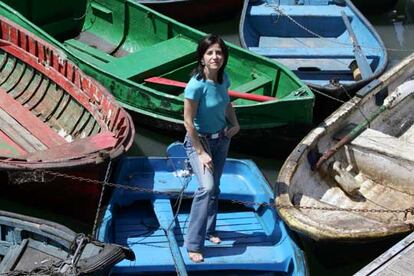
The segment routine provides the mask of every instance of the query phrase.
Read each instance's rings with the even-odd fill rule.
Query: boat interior
[[[305,176],[300,173],[295,174],[290,191],[290,195],[293,202],[300,205],[335,208],[402,210],[413,207],[414,197],[414,182],[412,177],[414,168],[414,115],[412,111],[414,99],[412,94],[390,109],[387,109],[370,122],[367,128],[348,144],[344,146],[321,167],[319,171],[311,171],[308,161],[298,171],[310,170],[305,186],[300,179]],[[355,228],[376,232],[383,228],[386,234],[390,225],[399,225],[404,228],[414,221],[414,216],[399,212],[342,212],[338,211],[320,212],[316,210],[301,210],[315,221],[336,229],[340,220],[340,228],[349,231]],[[336,143],[358,125],[368,118],[379,106],[369,103],[344,124],[319,142],[320,148],[326,148],[325,144],[331,146]],[[329,144],[326,139],[333,139]],[[412,88],[414,92],[414,86],[411,82]]]
[[[39,266],[41,262],[47,263],[52,263],[60,260],[64,260],[68,258],[68,251],[71,246],[68,233],[64,234],[68,235],[63,239],[55,235],[64,233],[61,229],[53,230],[51,226],[43,224],[42,227],[38,224],[27,221],[22,221],[15,218],[10,218],[0,216],[0,273],[9,275],[14,273],[9,271],[30,271]]]
[[[284,64],[303,80],[323,86],[330,80],[340,79],[341,83],[348,84],[355,82],[356,78],[353,74],[355,67],[355,58],[354,49],[350,35],[350,31],[357,35],[357,42],[361,47],[372,74],[379,65],[384,54],[375,38],[361,21],[345,3],[345,1],[317,0],[304,0],[300,1],[288,0],[280,0],[278,1],[257,1],[257,4],[252,3],[246,15],[244,25],[244,39],[247,47],[258,54],[273,58]],[[348,28],[345,21],[349,22]]]
[[[33,160],[48,160],[61,159],[63,154],[69,156],[69,151],[78,157],[89,152],[115,146],[116,139],[110,131],[119,127],[124,123],[119,117],[120,108],[111,104],[105,99],[101,99],[101,87],[91,80],[83,77],[73,64],[64,59],[50,47],[28,34],[21,31],[2,17],[0,21],[2,31],[0,49],[0,120],[0,157]],[[90,142],[90,148],[80,150],[78,142]]]
[[[160,76],[165,78],[183,82],[188,81],[191,72],[195,65],[195,52],[198,40],[202,37],[202,33],[188,31],[186,27],[175,21],[170,22],[130,0],[75,0],[76,4],[57,5],[46,11],[37,7],[37,3],[44,1],[23,0],[16,4],[6,0],[10,5],[54,37],[61,41],[79,58],[120,78],[179,97],[183,97],[183,89],[169,85],[146,82],[147,78]],[[259,65],[245,54],[231,51],[226,71],[232,80],[232,90],[280,98],[290,95],[294,89],[278,84],[286,82],[295,83],[283,70],[279,70],[273,65]],[[241,105],[250,105],[256,102],[251,100],[238,98],[232,98],[233,103]],[[243,66],[252,70],[239,70]]]
[[[213,244],[207,240],[204,254],[206,258],[202,264],[195,264],[188,259],[188,254],[183,246],[184,234],[187,230],[191,202],[189,198],[198,187],[195,177],[186,175],[184,158],[131,158],[122,160],[122,168],[115,177],[120,184],[156,191],[155,196],[141,191],[124,191],[117,189],[106,212],[100,229],[105,229],[105,235],[110,241],[129,246],[135,253],[138,259],[133,263],[139,271],[175,271],[173,258],[170,250],[171,238],[175,240],[188,270],[211,270],[246,269],[252,271],[288,271],[293,268],[292,260],[283,255],[292,250],[282,246],[286,229],[276,219],[277,215],[274,209],[257,203],[272,203],[272,194],[269,188],[257,181],[258,175],[252,170],[248,160],[228,160],[225,166],[220,188],[221,190],[217,224],[218,233],[222,240],[221,244]],[[128,261],[123,261],[116,266],[113,271],[127,271],[134,269]],[[235,200],[253,203],[241,205],[231,201]],[[169,229],[174,232],[172,236],[167,235]],[[184,194],[184,200],[180,200],[180,192]],[[156,264],[152,261],[155,255],[157,259]]]

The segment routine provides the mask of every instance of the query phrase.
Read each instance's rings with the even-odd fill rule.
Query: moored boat
[[[312,88],[341,100],[348,100],[350,95],[384,72],[387,62],[387,52],[381,39],[367,19],[361,14],[349,0],[330,1],[326,0],[296,1],[287,0],[275,1],[266,0],[262,1],[253,1],[245,0],[240,22],[239,30],[240,40],[243,47],[261,55],[274,59],[285,65],[290,69]],[[337,101],[332,101],[327,105],[328,98],[322,95],[316,102],[318,110],[328,108],[330,113],[338,107]],[[318,104],[318,100],[323,102]]]
[[[414,99],[414,55],[411,55],[379,78],[360,90],[354,98],[345,104],[325,120],[321,125],[310,132],[294,150],[285,162],[279,173],[276,199],[281,217],[292,229],[315,240],[356,242],[361,241],[372,241],[412,231],[414,205],[413,173],[414,165],[413,139],[414,121],[413,111]]]
[[[100,242],[80,233],[76,233],[64,226],[56,223],[45,220],[4,211],[0,211],[0,226],[2,235],[0,235],[0,273],[3,275],[106,275],[113,265],[124,259],[133,260],[135,255],[130,249],[119,245],[111,244],[107,244]]]
[[[35,169],[40,170],[74,174],[78,173],[97,179],[101,173],[98,163],[105,168],[108,161],[124,153],[132,144],[134,133],[134,127],[130,117],[105,88],[84,73],[72,62],[68,60],[64,52],[2,16],[0,17],[0,172],[2,184],[9,183],[37,182],[41,178],[45,179],[44,174],[34,172]],[[89,201],[98,199],[100,187],[92,185],[87,186],[79,183],[65,183],[64,179],[59,179],[59,184],[46,183],[50,189],[40,189],[43,194],[52,193],[53,197],[64,198],[73,193],[79,194],[78,201],[84,197]]]
[[[196,178],[187,170],[185,153],[181,143],[169,146],[169,157],[127,157],[119,161],[114,180],[119,186],[113,193],[99,226],[98,239],[107,242],[114,242],[131,247],[137,258],[136,262],[123,261],[114,266],[112,273],[122,273],[126,274],[176,272],[180,275],[184,275],[188,272],[227,272],[236,274],[242,270],[249,275],[276,272],[286,275],[305,275],[307,270],[303,253],[288,234],[290,234],[272,206],[273,194],[269,185],[254,163],[248,160],[227,159],[220,185],[221,190],[217,220],[217,231],[223,241],[219,244],[213,244],[207,241],[204,254],[204,262],[196,264],[189,260],[187,251],[183,246],[184,236],[187,230],[190,205],[190,198],[198,186]]]
[[[75,14],[83,14],[75,18],[72,12],[64,8],[59,11],[59,4],[54,1],[46,1],[55,14],[64,14],[58,19],[47,15],[46,11],[26,10],[14,1],[7,1],[41,28],[34,25],[23,16],[3,3],[1,13],[52,42],[60,43],[53,38],[59,38],[65,45],[68,52],[85,72],[89,73],[109,89],[125,108],[133,112],[139,123],[174,131],[183,131],[183,88],[179,85],[189,80],[189,75],[195,64],[195,52],[198,40],[205,34],[177,22],[133,1],[100,0],[91,1],[84,5],[84,9]],[[228,43],[230,55],[226,69],[233,85],[229,88],[239,93],[231,99],[239,119],[242,132],[255,132],[262,135],[268,129],[276,129],[275,135],[286,137],[289,133],[280,130],[288,128],[295,130],[312,123],[314,97],[309,88],[290,71],[277,63],[251,53]],[[66,28],[59,27],[64,21]],[[26,4],[33,3],[28,0]]]
[[[150,0],[136,0],[136,1],[176,20],[190,25],[206,23],[211,23],[212,21],[221,20],[233,17],[239,14],[242,8],[243,0],[229,0],[225,1],[219,0]]]

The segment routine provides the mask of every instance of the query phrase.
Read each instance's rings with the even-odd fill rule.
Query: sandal
[[[188,254],[189,254],[189,258],[192,262],[196,263],[200,263],[204,261],[203,255],[199,252],[193,252],[189,251]]]
[[[222,241],[219,236],[214,235],[210,235],[208,239],[208,240],[214,244],[220,244]]]

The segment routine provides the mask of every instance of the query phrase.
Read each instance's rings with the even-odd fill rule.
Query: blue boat
[[[252,51],[280,62],[293,71],[312,88],[341,99],[349,99],[348,93],[352,93],[383,73],[387,64],[387,52],[381,39],[372,26],[367,20],[349,0],[245,0],[240,22],[239,31],[242,46]]]
[[[223,241],[218,245],[206,241],[203,263],[194,263],[189,260],[186,250],[183,246],[183,238],[188,225],[188,218],[191,202],[190,198],[198,186],[196,178],[188,172],[182,144],[176,143],[167,148],[169,157],[126,157],[120,160],[114,178],[115,183],[129,187],[115,189],[99,225],[98,238],[102,241],[109,241],[130,247],[136,255],[136,261],[121,261],[113,267],[112,274],[124,274],[176,272],[180,275],[185,275],[189,272],[216,271],[233,273],[247,273],[251,275],[270,272],[280,272],[287,275],[305,275],[307,271],[303,253],[291,238],[287,229],[274,208],[271,207],[274,201],[273,193],[264,177],[252,161],[246,160],[227,159],[222,177],[217,229]]]

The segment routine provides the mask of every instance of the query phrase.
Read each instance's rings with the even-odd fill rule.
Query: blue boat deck
[[[351,5],[347,0],[342,4],[324,0],[309,0],[299,1],[281,0],[275,1],[249,2],[242,20],[240,32],[242,43],[246,48],[256,53],[273,59],[285,65],[303,80],[308,83],[324,87],[328,86],[331,81],[337,80],[346,85],[351,85],[358,81],[353,74],[352,63],[356,61],[355,50],[351,37],[351,32],[355,33],[355,41],[359,46],[366,64],[360,64],[360,60],[357,60],[358,66],[362,66],[365,79],[383,70],[387,61],[384,47],[379,37],[370,25]]]
[[[302,274],[306,269],[303,254],[290,237],[283,223],[279,218],[275,208],[271,206],[274,200],[272,191],[263,176],[253,162],[248,160],[227,159],[220,185],[220,198],[216,229],[223,242],[217,245],[206,240],[203,263],[195,263],[190,260],[183,244],[188,225],[191,202],[190,197],[198,187],[197,179],[185,170],[185,157],[157,158],[132,157],[122,159],[115,176],[115,182],[138,190],[115,189],[100,225],[99,240],[110,241],[130,247],[136,255],[136,261],[122,261],[113,268],[112,274],[134,274],[144,272],[160,273],[180,271],[249,271],[250,273],[277,272],[289,275],[297,273]],[[183,192],[184,198],[179,205],[179,192]],[[179,153],[172,156],[181,156]]]
[[[204,253],[205,261],[200,264],[195,264],[188,259],[186,250],[183,246],[183,236],[188,226],[188,208],[177,216],[178,225],[174,229],[174,234],[188,270],[199,270],[212,269],[216,270],[233,268],[238,269],[263,270],[271,270],[272,265],[287,272],[290,263],[283,251],[275,245],[282,242],[280,236],[270,232],[268,228],[253,210],[246,210],[242,212],[228,211],[219,211],[217,222],[217,230],[223,242],[217,245],[207,241]],[[114,224],[115,234],[115,242],[130,247],[136,255],[136,261],[123,261],[116,266],[113,272],[135,272],[134,266],[139,262],[139,271],[174,271],[174,261],[170,253],[169,244],[166,234],[159,226],[158,222],[148,202],[147,208],[143,208],[146,202],[141,202],[118,210],[118,216]],[[240,209],[240,206],[233,206],[233,209]],[[153,260],[156,255],[156,261]]]

